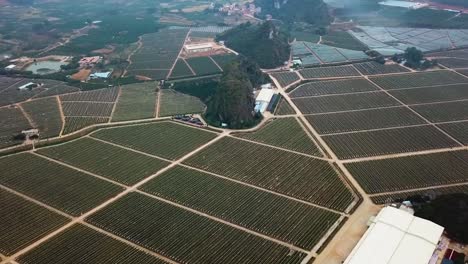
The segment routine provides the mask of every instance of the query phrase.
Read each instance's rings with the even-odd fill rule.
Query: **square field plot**
[[[169,89],[163,89],[160,94],[161,97],[159,101],[159,116],[161,117],[177,115],[186,114],[203,113],[206,107],[205,105],[199,98]]]
[[[395,89],[417,87],[421,87],[439,85],[459,84],[468,83],[468,78],[464,77],[461,75],[451,71],[432,71],[434,72],[429,72],[411,73],[399,75],[382,76],[376,77],[371,77],[371,80],[381,87],[388,90]]]
[[[0,206],[1,210],[0,219],[0,253],[7,256],[11,255],[49,233],[57,229],[61,226],[67,223],[69,219],[63,216],[53,212],[39,205],[25,199],[17,195],[4,190],[0,188]]]
[[[177,159],[215,138],[216,134],[208,131],[170,122],[157,122],[148,124],[127,126],[114,128],[102,129],[92,134],[93,137],[147,153],[169,159]]]
[[[75,225],[66,230],[25,254],[19,257],[19,262],[22,263],[48,264],[53,263],[77,263],[77,259],[81,263],[95,263],[104,264],[127,263],[164,264],[167,262],[136,249],[131,246],[110,237],[83,225]]]
[[[88,102],[62,102],[63,111],[65,116],[80,116],[109,117],[111,114],[115,103]]]
[[[413,104],[428,103],[448,101],[453,100],[468,99],[468,84],[463,84],[459,85],[446,85],[429,87],[409,89],[395,90],[389,91],[392,95],[406,104]]]
[[[311,158],[301,155],[229,137],[226,137],[204,149],[184,162],[185,164],[225,176],[286,195],[339,210],[344,211],[353,200],[353,196],[342,181],[333,167],[328,162]]]
[[[396,202],[401,202],[405,200],[409,197],[419,196],[428,197],[434,197],[447,194],[457,194],[461,193],[468,194],[468,183],[463,185],[459,185],[447,187],[432,188],[418,191],[413,191],[393,193],[372,196],[370,197],[373,202],[377,204],[386,204]]]
[[[83,138],[56,146],[37,150],[38,153],[66,163],[79,168],[127,185],[131,185],[155,173],[170,163],[168,162],[138,153],[90,138]]]
[[[317,97],[297,98],[292,99],[293,101],[303,114],[315,114],[333,112],[340,112],[352,110],[358,110],[384,107],[397,106],[401,104],[383,92],[370,92],[368,93],[340,95],[333,95]]]
[[[85,220],[108,231],[174,260],[183,263],[224,263],[228,264],[249,263],[256,264],[260,261],[267,263],[282,263],[287,264],[291,263],[298,264],[307,255],[271,241],[189,211],[141,194],[131,193]]]
[[[329,114],[311,115],[305,117],[313,127],[321,134],[337,133],[385,128],[414,125],[427,124],[424,120],[405,107],[393,107],[395,108],[376,109]]]
[[[340,77],[344,77],[361,76],[359,72],[352,66],[350,65],[345,65],[347,66],[325,67],[321,67],[304,69],[299,71],[299,74],[303,76],[305,80],[306,79],[325,78]]]
[[[410,106],[413,109],[426,118],[432,122],[446,122],[462,120],[468,120],[468,100],[466,101],[440,103],[421,105]]]
[[[464,122],[459,122],[451,123],[439,124],[438,126],[464,145],[468,145],[468,121]]]
[[[386,65],[373,61],[371,62],[367,62],[355,64],[354,65],[362,74],[366,75],[385,74],[394,73],[398,73],[411,72],[408,69],[397,64],[388,64]]]
[[[422,151],[424,150],[455,147],[460,145],[432,126],[418,126],[420,127],[399,128],[365,132],[360,132],[327,136],[322,137],[340,159],[346,159],[384,155],[400,153]]]
[[[449,152],[414,156],[352,163],[346,164],[346,167],[367,193],[378,193],[396,191],[408,189],[420,188],[453,183],[468,182],[468,151],[453,151]]]
[[[357,78],[355,79],[324,81],[312,82],[301,85],[292,91],[290,94],[291,97],[299,97],[316,96],[332,94],[352,93],[357,92],[364,92],[375,91],[379,89],[374,85],[368,81],[362,78]]]
[[[121,121],[125,121],[139,119],[152,118],[155,116],[157,96],[156,89],[156,84],[153,82],[149,82],[145,83],[133,84],[122,86],[121,94],[115,108],[112,118],[113,122]]]
[[[0,184],[22,193],[60,210],[75,216],[88,211],[108,199],[112,197],[123,190],[123,188],[79,171],[67,167],[29,153],[24,153],[0,158],[0,166],[2,169],[0,176]]]
[[[339,215],[316,207],[261,190],[198,171],[182,167],[175,167],[152,180],[140,189],[150,193],[217,217],[244,227],[309,250],[316,244],[334,222],[338,220]]]

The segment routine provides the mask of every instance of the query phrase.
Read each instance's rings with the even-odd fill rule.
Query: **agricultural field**
[[[334,94],[338,94],[360,92],[366,92],[375,91],[379,89],[370,82],[363,78],[354,78],[356,79],[333,80],[312,82],[306,83],[299,86],[291,92],[289,93],[291,97],[301,97],[316,96]]]
[[[331,112],[336,112],[354,110],[360,110],[374,108],[396,106],[400,105],[398,102],[383,92],[371,92],[355,94],[337,95],[332,95],[316,97],[294,98],[292,100],[301,111],[304,114],[315,114]]]
[[[222,72],[222,69],[217,66],[213,60],[209,57],[192,57],[194,58],[189,58],[185,60],[193,71],[194,71],[197,76],[201,76],[217,74]]]
[[[82,138],[67,143],[52,147],[39,149],[36,153],[55,159],[73,166],[96,174],[110,179],[126,185],[132,185],[149,176],[155,173],[159,170],[168,165],[168,163],[159,159],[135,152],[96,140],[92,138]]]
[[[151,82],[143,83],[132,84],[126,85],[121,87],[121,93],[115,107],[115,110],[112,117],[112,122],[125,121],[139,119],[153,118],[155,116],[157,96],[156,89],[156,84]]]
[[[278,104],[274,112],[274,115],[291,115],[296,114],[295,111],[283,97],[282,96],[279,100]]]
[[[300,78],[296,72],[278,72],[276,73],[271,73],[270,75],[278,81],[278,82],[283,88],[288,86],[289,85],[300,80]]]
[[[428,103],[448,101],[455,100],[468,99],[468,84],[458,84],[453,85],[447,85],[405,89],[391,90],[388,92],[401,101],[406,104],[415,104]]]
[[[142,76],[140,77],[148,78],[152,80],[162,80],[166,79],[170,71],[169,69],[162,69],[164,70],[158,69],[134,69],[130,70],[127,70],[127,75]]]
[[[134,248],[124,243],[114,239],[97,231],[83,225],[77,224],[45,242],[24,255],[19,257],[19,262],[27,264],[32,263],[40,264],[59,263],[72,263],[78,259],[84,263],[98,263],[102,264],[125,263],[137,263],[160,264],[165,264],[166,262]]]
[[[229,53],[230,54],[216,55],[212,55],[210,56],[223,70],[231,63],[237,59],[237,55]]]
[[[238,137],[267,144],[311,155],[322,156],[321,152],[309,136],[302,127],[296,118],[292,117],[293,118],[282,118],[273,120],[266,124],[255,132],[245,133],[238,134]]]
[[[87,102],[62,102],[62,106],[63,110],[65,116],[70,117],[68,116],[91,117],[109,117],[111,114],[115,103]]]
[[[305,204],[280,196],[201,172],[178,166],[166,172],[147,183],[141,189],[147,192],[195,209],[256,231],[309,250],[314,246],[332,224],[338,220],[339,215],[316,207]]]
[[[119,94],[119,90],[121,90],[117,87],[113,87],[115,88],[107,88],[96,90],[77,93],[76,93],[65,95],[60,96],[60,100],[63,102],[101,102],[105,103],[106,102],[110,103],[111,102],[115,102]]]
[[[434,198],[440,195],[449,194],[459,193],[463,193],[468,194],[468,184],[460,185],[448,187],[436,187],[424,190],[416,191],[409,191],[405,192],[391,193],[380,195],[371,196],[372,201],[377,204],[387,204],[396,202],[400,202],[407,199],[408,197],[421,196],[429,197]]]
[[[406,74],[397,75],[381,76],[371,77],[370,79],[375,83],[384,89],[388,90],[397,89],[417,87],[434,86],[439,85],[462,84],[468,83],[468,78],[464,77],[461,75],[451,71],[441,70],[439,71],[425,72]]]
[[[4,107],[0,109],[0,147],[2,148],[11,146],[22,143],[19,141],[15,141],[13,137],[18,134],[23,130],[31,128],[32,126],[24,115],[20,108],[16,107]]]
[[[325,134],[349,132],[353,131],[366,130],[395,127],[416,125],[427,124],[424,120],[405,107],[396,107],[394,108],[376,109],[357,111],[337,113],[314,115],[308,115],[306,118],[320,134]]]
[[[466,122],[459,122],[442,124],[438,125],[438,126],[464,145],[468,145],[468,132],[467,134],[468,128],[468,121],[464,121]]]
[[[332,135],[322,137],[333,150],[338,157],[342,159],[348,159],[384,155],[399,153],[420,151],[434,149],[455,147],[461,146],[431,125],[426,126],[410,127],[380,130],[374,131]]]
[[[468,182],[468,151],[455,151],[431,154],[369,161],[344,164],[367,193],[371,194],[416,188],[420,188],[433,186],[454,183]]]
[[[301,155],[229,137],[226,137],[209,146],[188,159],[183,163],[191,166],[267,189],[276,192],[338,210],[344,211],[353,200],[353,196],[342,181],[336,171],[328,162],[311,158]]]
[[[121,187],[107,182],[84,173],[67,167],[29,153],[22,153],[14,155],[0,158],[0,167],[3,168],[3,172],[0,176],[0,184],[8,187],[69,214],[77,216],[87,211],[123,190]]]
[[[63,225],[67,223],[68,219],[17,195],[4,190],[0,188],[0,208],[2,208],[2,212],[0,215],[0,254],[9,256],[47,234]]]
[[[106,123],[110,120],[109,119],[108,117],[65,117],[65,122],[62,134],[65,135],[69,134],[82,129],[96,124]]]
[[[349,49],[339,48],[327,45],[303,41],[294,41],[291,45],[292,54],[294,58],[298,58],[302,60],[302,58],[312,57],[316,57],[312,64],[307,62],[302,65],[307,66],[322,64],[326,64],[341,63],[352,61],[366,60],[370,58],[367,54],[362,51],[358,51]]]
[[[426,118],[432,122],[444,122],[464,120],[468,120],[468,101],[456,101],[458,102],[435,103],[432,104],[416,105],[410,107]]]
[[[303,69],[298,71],[301,76],[305,79],[331,78],[342,77],[355,77],[360,76],[360,73],[351,65],[346,65],[344,66],[326,67],[322,67]]]
[[[59,136],[63,126],[62,117],[60,113],[60,106],[58,101],[56,97],[51,97],[47,98],[41,99],[25,102],[20,105],[24,110],[26,114],[30,117],[33,123],[35,128],[39,129],[40,137],[43,138],[47,138]]]
[[[130,193],[104,209],[89,217],[86,221],[104,229],[112,233],[121,235],[126,239],[182,263],[264,263],[300,263],[305,254],[273,242],[186,210],[137,193]]]
[[[442,65],[448,68],[456,69],[461,68],[468,68],[468,59],[452,58],[437,58],[437,62]]]
[[[410,70],[397,64],[383,64],[373,61],[369,62],[366,62],[354,64],[358,71],[365,75],[387,74],[394,73],[401,73],[410,72]]]
[[[41,87],[39,87],[28,89],[28,88],[20,90],[19,87],[20,87],[33,81],[29,79],[24,79],[13,85],[8,88],[1,91],[0,92],[0,106],[5,106],[25,101],[39,94],[44,91],[46,90]]]
[[[159,116],[161,117],[178,115],[183,114],[187,114],[204,113],[206,106],[199,98],[168,89],[163,89],[160,95]]]
[[[331,31],[326,34],[327,35],[322,36],[322,42],[320,43],[344,49],[347,49],[359,51],[363,51],[368,49],[368,47],[361,42],[357,40],[351,35],[348,32],[344,31]]]
[[[34,98],[40,98],[58,95],[73,93],[79,92],[80,91],[79,88],[65,85],[66,84],[58,84],[48,88],[46,88],[46,90],[36,95]]]
[[[174,160],[183,156],[200,146],[215,138],[216,134],[209,131],[178,124],[173,122],[158,122],[146,124],[102,129],[95,132],[90,136],[120,145],[150,154]]]
[[[190,69],[187,63],[184,59],[178,59],[171,73],[170,79],[174,79],[187,77],[191,77],[195,76],[194,72]]]

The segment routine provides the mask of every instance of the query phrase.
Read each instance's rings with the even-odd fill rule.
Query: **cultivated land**
[[[31,128],[32,126],[24,115],[22,110],[16,106],[5,108],[0,108],[0,128],[1,126],[0,135],[0,147],[6,147],[22,143],[20,141],[14,141],[13,137],[25,129]]]
[[[59,135],[63,126],[62,117],[60,113],[60,106],[58,101],[56,97],[50,97],[46,98],[23,103],[22,102],[21,106],[25,113],[31,120],[35,128],[38,128],[40,132],[40,136],[43,138],[55,137]]]
[[[127,85],[121,87],[121,93],[118,100],[116,104],[115,110],[112,117],[113,122],[133,120],[151,118],[155,117],[156,111],[157,96],[156,87],[155,83],[150,82],[148,83],[143,83]]]
[[[161,98],[159,100],[159,116],[161,117],[179,115],[184,114],[188,114],[203,113],[206,107],[204,103],[196,97],[174,91],[175,90],[163,89],[160,94]]]
[[[290,93],[290,97],[304,97],[324,95],[333,94],[339,94],[361,92],[366,92],[375,91],[379,89],[367,80],[363,78],[355,78],[357,79],[338,80],[311,82],[299,86]]]
[[[80,130],[87,127],[95,124],[106,123],[110,120],[106,117],[65,117],[65,124],[62,133],[64,135]]]

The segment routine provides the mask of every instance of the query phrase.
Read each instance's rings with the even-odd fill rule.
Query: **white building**
[[[186,44],[184,48],[187,53],[191,53],[206,52],[211,51],[213,48],[213,44],[211,43],[202,43],[198,44]]]
[[[11,64],[7,66],[6,65],[5,70],[11,70],[15,69],[16,65],[15,64]]]
[[[414,216],[406,211],[391,207],[384,207],[372,221],[369,228],[343,264],[428,264],[438,244],[444,229],[444,228],[430,221]]]
[[[261,89],[259,93],[256,98],[255,107],[255,112],[264,113],[267,108],[272,98],[273,98],[274,92],[272,89]]]

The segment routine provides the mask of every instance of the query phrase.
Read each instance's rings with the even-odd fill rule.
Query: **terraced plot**
[[[242,226],[309,250],[314,246],[332,224],[338,219],[339,215],[334,213],[266,192],[204,173],[182,167],[175,167],[147,183],[141,189],[150,193],[223,219]]]
[[[345,77],[360,76],[360,74],[354,67],[349,65],[344,65],[346,66],[326,67],[310,68],[301,70],[300,69],[299,74],[303,76],[303,78],[307,79],[324,78],[341,77]]]
[[[0,184],[8,187],[31,197],[51,206],[75,216],[79,215],[89,210],[123,190],[121,187],[114,185],[102,180],[76,170],[66,167],[29,153],[19,154],[0,158],[0,166],[2,169],[0,176]]]
[[[459,146],[457,143],[432,126],[420,126],[418,127],[400,128],[366,132],[361,132],[328,136],[322,137],[333,150],[339,158],[344,159],[392,154],[399,153],[419,151],[442,148],[449,148]]]
[[[427,103],[449,101],[453,100],[468,99],[468,84],[463,84],[459,85],[447,85],[430,87],[409,89],[393,90],[388,92],[403,102],[407,104],[414,104]]]
[[[106,123],[110,120],[106,117],[65,117],[65,124],[62,133],[64,135],[80,130],[84,128],[95,124]]]
[[[106,89],[102,89],[91,91],[76,93],[65,95],[60,96],[61,101],[65,102],[69,101],[82,102],[115,102],[118,96],[119,92],[119,88],[104,88]]]
[[[7,256],[11,255],[52,231],[67,223],[68,219],[49,210],[10,192],[0,189],[0,208],[2,208],[2,212],[0,215],[0,253]]]
[[[445,122],[463,120],[468,120],[468,101],[462,101],[458,102],[436,103],[435,104],[419,105],[411,106],[412,110],[413,109],[432,122]]]
[[[276,119],[268,123],[257,131],[249,133],[242,133],[237,136],[239,137],[267,144],[308,154],[322,156],[320,151],[295,118],[279,118],[281,119]]]
[[[374,203],[379,204],[385,204],[397,202],[400,202],[407,199],[409,197],[420,196],[424,196],[434,198],[440,195],[459,193],[463,193],[468,194],[468,183],[467,185],[463,185],[448,187],[435,188],[431,188],[426,190],[416,191],[412,191],[396,193],[391,193],[382,195],[372,196],[370,197]]]
[[[358,92],[364,92],[375,91],[379,89],[374,85],[368,81],[362,78],[357,78],[354,79],[326,81],[312,82],[304,84],[298,87],[290,93],[290,97],[300,97],[315,96],[333,94],[351,93]]]
[[[87,102],[62,102],[63,111],[65,116],[80,116],[87,117],[85,116],[92,117],[109,117],[111,114],[115,103]]]
[[[45,148],[38,150],[38,153],[71,165],[127,185],[132,185],[145,178],[155,173],[164,167],[168,165],[168,162],[141,154],[122,148],[114,146],[110,144],[104,143],[91,138],[81,138],[81,139],[73,141],[53,147]]]
[[[93,137],[131,148],[154,155],[169,159],[175,159],[179,158],[200,146],[215,138],[216,134],[208,131],[189,127],[184,125],[180,125],[172,122],[157,122],[148,124],[127,126],[114,128],[102,129],[92,134]]]
[[[53,97],[46,98],[22,103],[21,106],[29,117],[30,117],[35,126],[35,128],[39,129],[40,137],[43,138],[47,138],[59,136],[62,129],[63,124],[62,119],[60,112],[59,105],[57,98]]]
[[[283,97],[282,96],[279,100],[279,102],[274,112],[275,115],[289,115],[296,114],[295,111]]]
[[[454,152],[447,152],[398,158],[378,160],[346,164],[346,167],[367,193],[376,193],[405,190],[405,189],[420,188],[446,184],[464,182],[468,182],[468,151],[456,151]]]
[[[364,75],[370,75],[383,74],[398,73],[411,72],[408,69],[397,64],[383,64],[373,61],[369,62],[367,62],[355,64],[353,65]]]
[[[178,59],[172,71],[170,78],[180,78],[194,76],[194,74],[188,66],[184,59]]]
[[[197,76],[200,76],[209,75],[221,73],[223,71],[208,57],[196,57],[192,58],[186,59],[186,61],[195,72]]]
[[[344,211],[353,200],[353,196],[343,183],[334,169],[328,162],[307,157],[293,153],[228,137],[220,140],[204,149],[184,162],[188,165],[232,178],[293,197],[339,210]]]
[[[156,85],[150,82],[146,83],[133,84],[122,86],[121,94],[115,108],[112,118],[112,122],[125,121],[139,119],[153,118],[155,116],[156,102],[157,100]]]
[[[461,75],[451,71],[433,71],[431,72],[427,72],[413,73],[398,75],[385,76],[371,77],[370,79],[378,85],[383,88],[388,90],[405,88],[418,87],[432,86],[437,85],[444,85],[457,84],[468,83],[468,78],[461,76]]]
[[[188,114],[203,113],[206,107],[204,103],[200,99],[196,97],[174,91],[175,90],[164,89],[161,93],[159,117],[179,115],[184,114]]]
[[[162,264],[167,263],[144,252],[138,250],[130,246],[83,225],[75,225],[35,248],[19,258],[20,263],[28,264],[33,263],[38,264],[61,263],[74,263],[78,260],[84,263],[98,263],[102,264],[125,263],[137,263]]]
[[[9,108],[3,107],[5,108],[0,108],[0,147],[6,147],[11,146],[22,143],[22,141],[16,141],[13,137],[18,134],[23,130],[31,128],[31,125],[18,107],[7,107]]]
[[[303,114],[315,114],[331,112],[336,112],[354,110],[358,110],[374,108],[396,106],[400,105],[398,102],[383,92],[370,92],[366,93],[341,95],[333,95],[317,97],[295,98],[292,99],[293,101]]]
[[[245,232],[235,228],[152,198],[136,193],[131,193],[90,217],[86,220],[108,231],[119,235],[128,240],[152,250],[181,263],[256,263],[300,263],[305,254]]]
[[[283,88],[295,82],[300,80],[300,78],[296,72],[279,72],[277,73],[271,73],[271,76],[275,78]]]
[[[364,130],[405,126],[423,124],[427,124],[424,120],[405,107],[394,107],[396,108],[377,109],[367,110],[348,112],[328,114],[312,115],[306,116],[306,118],[315,129],[321,134],[339,133],[346,132]]]
[[[460,142],[465,145],[468,145],[468,121],[466,122],[460,122],[443,124],[437,125],[453,137]]]

